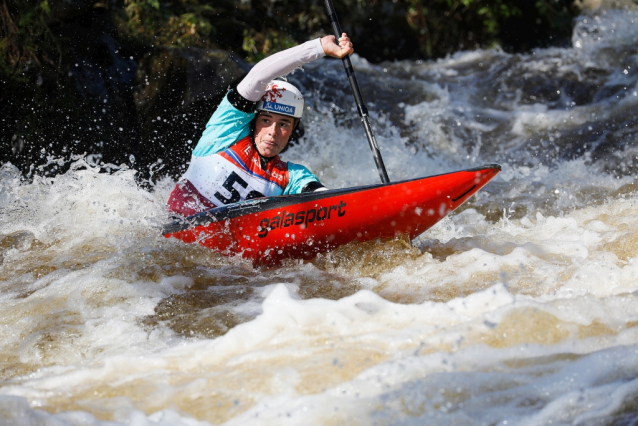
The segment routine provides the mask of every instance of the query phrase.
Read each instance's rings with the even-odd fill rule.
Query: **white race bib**
[[[189,167],[183,177],[191,182],[197,190],[214,204],[218,206],[229,204],[248,199],[279,195],[283,194],[283,189],[275,183],[241,168],[219,155],[218,154],[202,157],[192,156]]]

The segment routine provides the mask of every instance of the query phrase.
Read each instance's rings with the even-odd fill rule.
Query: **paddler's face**
[[[261,155],[268,158],[276,156],[284,149],[290,138],[294,127],[294,119],[288,116],[269,112],[260,111],[257,115],[255,124],[254,137],[256,147]]]

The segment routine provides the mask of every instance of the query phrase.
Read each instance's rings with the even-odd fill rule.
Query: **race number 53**
[[[228,198],[221,194],[219,191],[214,194],[215,198],[221,201],[225,204],[230,204],[235,203],[241,200],[241,196],[239,192],[238,188],[234,187],[236,182],[241,188],[246,189],[248,186],[247,182],[240,177],[236,172],[232,172],[225,181],[222,186],[224,188],[230,193],[230,197]],[[265,196],[256,190],[252,190],[246,195],[245,200],[256,198],[264,197]]]

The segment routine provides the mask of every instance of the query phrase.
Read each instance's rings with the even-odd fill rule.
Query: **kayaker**
[[[299,66],[327,55],[336,58],[342,58],[354,52],[353,44],[344,32],[336,45],[334,35],[309,41],[271,56],[257,63],[242,81],[228,92],[209,121],[192,155],[189,167],[170,195],[167,207],[170,213],[184,217],[222,205],[260,197],[325,190],[319,179],[304,166],[280,160],[279,154],[286,149],[292,134],[303,114],[304,104],[303,96],[297,88],[288,82],[274,79],[286,75]]]

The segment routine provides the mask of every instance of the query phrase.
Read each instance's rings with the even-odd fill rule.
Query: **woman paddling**
[[[259,62],[237,86],[229,91],[209,121],[193,153],[189,167],[170,195],[167,206],[170,213],[184,217],[216,207],[254,198],[308,192],[325,189],[317,177],[302,165],[282,161],[279,155],[286,147],[294,130],[302,117],[304,106],[303,96],[297,88],[288,82],[272,79],[286,75],[299,66],[328,55],[339,59],[354,53],[353,44],[344,32],[337,46],[334,36],[325,36],[275,54]]]

